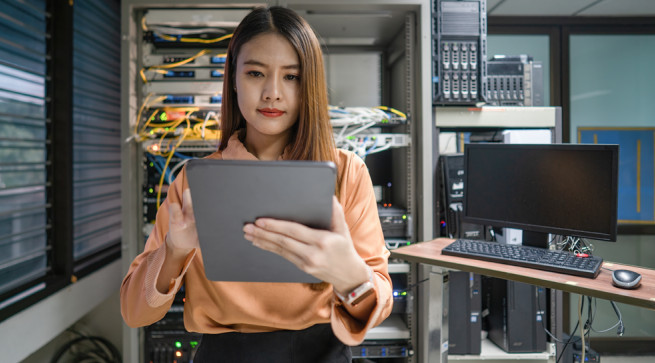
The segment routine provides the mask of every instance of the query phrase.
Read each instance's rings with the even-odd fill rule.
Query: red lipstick
[[[262,108],[257,110],[258,112],[267,117],[278,117],[284,114],[284,111],[276,109],[277,108]]]

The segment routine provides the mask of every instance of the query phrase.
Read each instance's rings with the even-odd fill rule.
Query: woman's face
[[[298,56],[289,41],[277,33],[264,33],[253,38],[241,47],[236,64],[236,72],[235,83],[239,108],[247,123],[247,131],[248,137],[287,137],[292,126],[297,122],[299,111],[300,89],[300,64]]]

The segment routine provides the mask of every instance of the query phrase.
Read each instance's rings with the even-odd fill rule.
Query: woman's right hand
[[[172,201],[169,206],[169,230],[166,239],[167,251],[174,255],[170,257],[185,257],[193,249],[199,247],[198,237],[195,222],[195,218],[193,212],[191,194],[188,188],[183,191],[182,206],[178,203]]]

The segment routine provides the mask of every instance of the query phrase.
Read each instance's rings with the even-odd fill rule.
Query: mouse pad
[[[279,255],[257,248],[244,238],[243,227],[245,223],[253,222],[259,217],[270,217],[298,222],[313,228],[330,229],[332,210],[332,199],[335,190],[336,170],[332,162],[292,161],[259,161],[196,159],[187,162],[187,176],[192,198],[198,236],[207,278],[214,281],[277,282],[321,282],[314,277],[304,272]]]

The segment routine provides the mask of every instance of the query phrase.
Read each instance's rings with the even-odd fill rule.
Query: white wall
[[[118,305],[118,291],[122,280],[121,261],[117,260],[27,309],[0,323],[0,351],[2,351],[2,362],[10,363],[17,362],[49,362],[51,355],[68,336],[62,335],[65,330],[78,322],[80,327],[88,327],[88,332],[108,338],[120,351],[122,335],[122,321]]]

